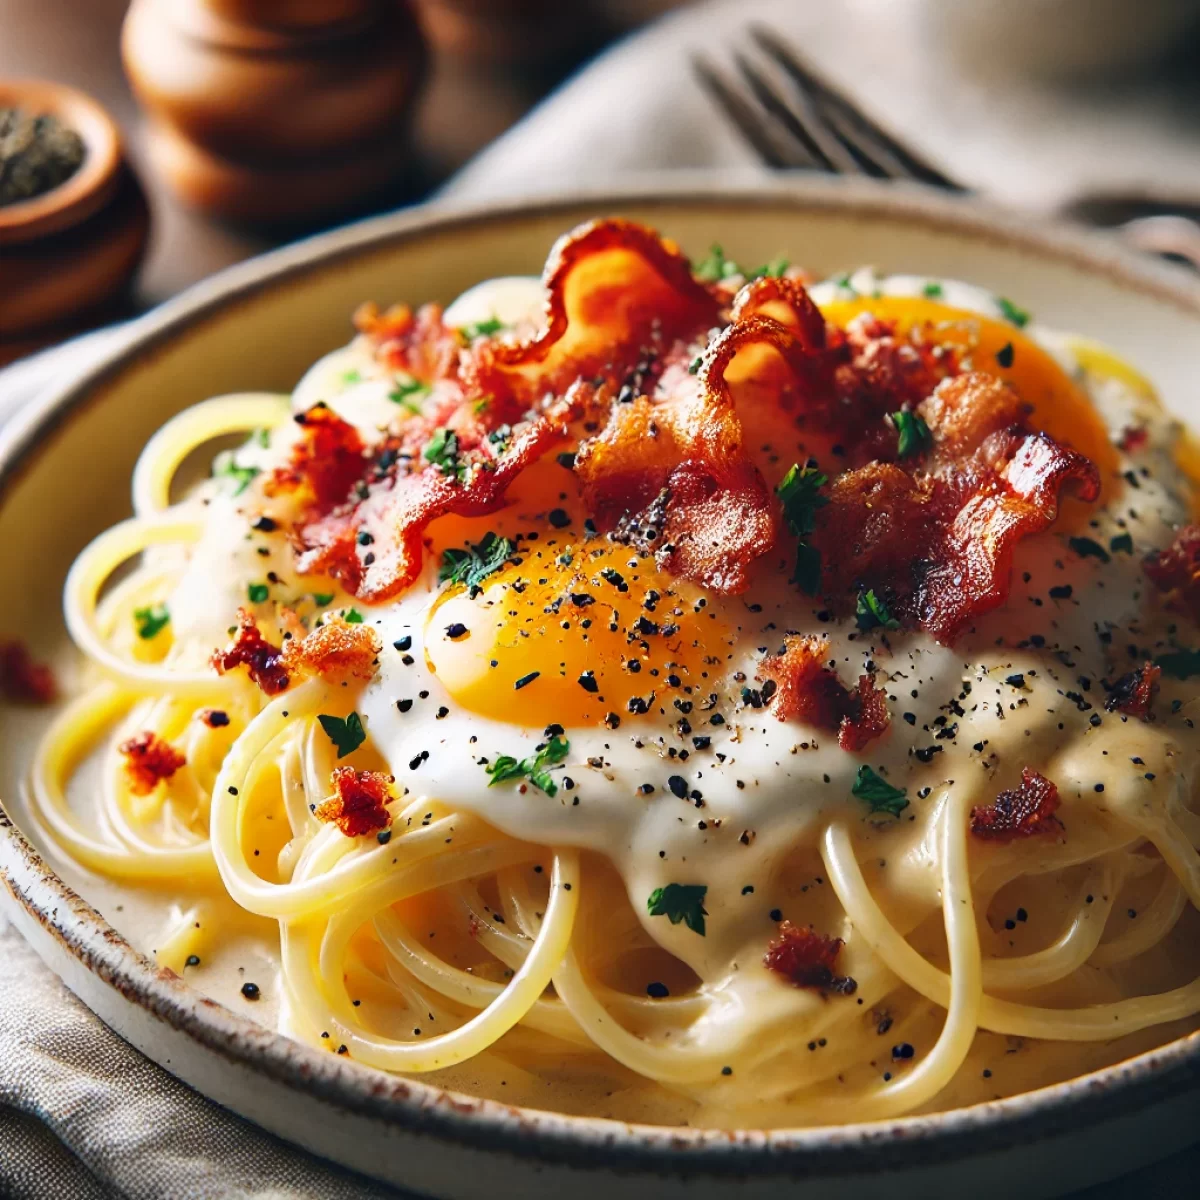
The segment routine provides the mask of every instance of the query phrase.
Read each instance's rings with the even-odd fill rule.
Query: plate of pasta
[[[289,1139],[372,1175],[438,1196],[523,1195],[550,1184],[642,1195],[882,1194],[895,1185],[1041,1193],[1102,1178],[1189,1143],[1200,1093],[1200,738],[1194,727],[1200,660],[1200,456],[1185,429],[1200,401],[1200,299],[1185,279],[1075,232],[1039,231],[961,201],[841,183],[722,189],[690,184],[614,195],[388,218],[329,234],[229,272],[147,317],[99,369],[7,428],[0,452],[0,523],[11,582],[3,598],[0,872],[13,918],[75,991],[139,1048],[217,1100]]]

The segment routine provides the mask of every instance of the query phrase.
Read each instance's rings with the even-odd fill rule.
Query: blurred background
[[[1200,0],[708,0],[209,0],[0,0],[0,364],[99,324],[147,308],[222,267],[303,234],[447,193],[479,199],[536,186],[570,189],[637,170],[679,166],[725,171],[799,167],[846,169],[839,159],[806,152],[776,111],[766,147],[753,136],[776,100],[796,104],[793,85],[751,59],[750,21],[767,28],[934,168],[937,178],[1029,209],[1115,223],[1146,213],[1200,212]],[[85,144],[85,168],[30,119],[49,113]],[[30,168],[30,156],[59,154],[72,177],[56,185]],[[37,194],[5,196],[21,168]],[[741,100],[751,107],[749,130],[736,119]]]

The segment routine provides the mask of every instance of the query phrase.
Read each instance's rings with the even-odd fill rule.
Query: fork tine
[[[849,174],[857,173],[861,169],[836,138],[829,136],[824,124],[805,120],[764,74],[744,55],[739,52],[734,55],[739,72],[761,106],[779,122],[794,141],[798,142],[821,170],[834,173]]]
[[[781,138],[771,122],[733,86],[726,79],[708,60],[697,54],[692,56],[691,67],[703,88],[742,135],[766,165],[776,169],[807,168],[828,169],[817,162],[789,137]]]
[[[793,80],[825,116],[832,132],[849,151],[870,161],[886,176],[905,176],[949,190],[964,191],[964,187],[899,142],[856,107],[846,96],[823,79],[771,30],[756,24],[750,31],[751,37]],[[869,151],[863,142],[871,143]]]
[[[692,59],[692,68],[700,83],[763,161],[772,168],[781,169],[818,166],[811,157],[799,155],[795,148],[785,147],[769,127],[761,114],[703,57],[695,54]]]

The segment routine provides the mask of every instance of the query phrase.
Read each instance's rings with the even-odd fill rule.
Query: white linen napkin
[[[1048,207],[1082,187],[1150,179],[1200,189],[1200,126],[1178,116],[1179,97],[1163,83],[1091,95],[1026,89],[999,96],[928,50],[936,36],[911,0],[843,0],[839,3],[721,0],[674,14],[605,54],[478,158],[445,190],[448,197],[478,199],[545,186],[595,185],[637,169],[679,167],[755,170],[753,157],[694,83],[688,54],[701,50],[720,62],[749,18],[762,18],[822,63],[830,74],[886,114],[896,129],[970,182],[1009,200]],[[26,1198],[282,1197],[306,1200],[399,1196],[283,1143],[205,1100],[125,1044],[66,990],[0,916],[0,1195]],[[128,330],[120,326],[88,336],[0,371],[0,423],[34,397],[82,372]],[[1200,1149],[1075,1199],[1114,1200],[1160,1194],[1189,1194],[1200,1171]]]

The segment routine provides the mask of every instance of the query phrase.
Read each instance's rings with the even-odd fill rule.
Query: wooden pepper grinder
[[[257,223],[295,222],[354,208],[398,179],[409,160],[408,123],[426,68],[425,42],[406,0],[133,0],[123,26],[122,47],[126,73],[149,117],[148,146],[153,164],[187,203],[217,216]]]

